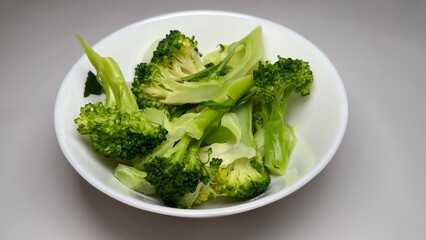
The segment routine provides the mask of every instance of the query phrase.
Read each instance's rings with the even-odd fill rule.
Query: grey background
[[[15,0],[0,2],[0,231],[2,239],[248,239],[426,239],[426,205],[425,109],[426,0],[322,1],[192,1],[188,0],[174,1],[79,1],[28,1]],[[108,197],[91,186],[78,175],[64,157],[58,145],[53,127],[53,111],[56,94],[65,75],[82,53],[73,35],[79,33],[92,43],[97,42],[112,32],[134,22],[160,14],[191,9],[201,10],[205,9],[235,11],[268,19],[286,26],[301,34],[318,46],[334,63],[342,78],[347,92],[349,104],[349,119],[346,135],[339,150],[328,166],[311,182],[295,193],[279,201],[256,210],[232,216],[209,219],[190,219],[170,217],[147,212],[130,207]]]

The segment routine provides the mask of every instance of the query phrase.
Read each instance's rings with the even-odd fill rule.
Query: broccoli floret
[[[96,77],[102,85],[106,98],[104,102],[96,103],[89,103],[81,108],[79,117],[74,120],[78,127],[77,131],[81,134],[90,136],[93,148],[107,157],[127,160],[148,155],[154,148],[165,140],[167,131],[160,125],[152,122],[147,119],[142,110],[140,110],[126,82],[118,65],[112,58],[99,56],[80,36],[77,37],[90,61],[96,70]]]
[[[263,165],[255,159],[239,158],[224,168],[220,168],[215,181],[215,191],[222,196],[231,197],[241,199],[247,199],[255,197],[265,192],[270,183],[271,179],[269,174]]]
[[[158,98],[147,93],[139,86],[150,84],[151,80],[162,76],[160,72],[160,69],[153,64],[140,63],[135,69],[135,77],[133,83],[132,81],[132,86],[131,90],[135,96],[138,106],[143,109],[146,108],[153,108],[160,109],[164,107],[164,104],[160,102]]]
[[[309,95],[313,79],[313,74],[308,63],[299,59],[295,59],[278,57],[278,59],[275,63],[265,62],[261,63],[253,73],[253,77],[259,94],[262,98],[257,98],[260,102],[261,107],[257,114],[262,117],[256,121],[257,126],[263,126],[264,130],[264,143],[265,165],[272,174],[279,175],[284,175],[287,166],[289,157],[295,146],[297,141],[293,128],[288,125],[286,121],[286,114],[289,103],[290,97],[293,92],[299,93],[303,96]]]
[[[162,127],[147,120],[142,111],[136,110],[131,112],[123,111],[117,106],[106,107],[103,103],[88,103],[80,109],[80,116],[74,121],[78,126],[77,131],[82,135],[89,135],[93,149],[110,158],[130,160],[136,157],[142,157],[148,154],[158,145],[162,143],[166,136],[166,130]]]
[[[134,94],[140,107],[143,108],[147,106],[159,106],[164,107],[164,104],[173,105],[192,104],[196,104],[203,101],[209,100],[212,95],[221,87],[217,82],[188,82],[190,81],[181,82],[180,79],[175,79],[169,72],[159,65],[152,63],[139,63],[135,69],[135,76],[132,85],[132,91]]]
[[[174,147],[168,150],[164,154],[155,157],[144,164],[144,170],[147,174],[146,178],[155,188],[157,192],[162,198],[165,205],[176,207],[179,207],[179,201],[184,195],[195,191],[200,182],[207,183],[209,179],[209,174],[205,165],[198,156],[199,145],[198,141],[185,135]]]
[[[177,201],[177,207],[182,208],[190,208],[194,205],[199,205],[204,202],[208,200],[217,196],[217,195],[212,186],[212,182],[216,176],[219,168],[221,164],[222,160],[217,158],[213,158],[206,167],[209,175],[207,182],[200,182],[196,187],[195,191],[187,193]]]
[[[161,108],[169,111],[175,108],[165,105],[165,103],[171,103],[179,105],[193,102],[197,103],[206,94],[211,95],[214,90],[220,87],[213,84],[196,84],[188,82],[184,84],[182,82],[184,77],[201,72],[206,69],[202,62],[201,55],[197,47],[197,42],[194,37],[190,38],[176,30],[172,30],[158,44],[149,63],[142,62],[135,67],[135,76],[132,85],[132,90],[140,108],[150,107]],[[192,90],[193,95],[188,96],[188,90]],[[187,94],[183,100],[181,94]],[[181,100],[172,100],[177,97]]]
[[[186,208],[190,204],[185,204],[182,202],[188,202],[188,199],[196,199],[197,197],[188,198],[190,197],[186,194],[195,193],[200,183],[207,185],[210,181],[211,177],[211,169],[207,163],[202,161],[199,155],[200,147],[203,138],[208,131],[212,129],[216,120],[220,118],[226,111],[225,109],[212,109],[203,106],[200,112],[189,112],[177,119],[178,122],[163,121],[164,126],[171,129],[167,136],[167,140],[154,150],[150,156],[134,164],[147,173],[146,179],[154,186],[166,205],[174,207]],[[184,129],[174,129],[174,124],[181,125],[181,117],[184,124]],[[193,116],[190,120],[186,115]]]
[[[246,102],[222,117],[221,126],[228,128],[234,137],[229,138],[227,142],[223,143],[216,143],[203,147],[212,149],[211,157],[220,156],[223,160],[222,164],[213,183],[215,191],[218,195],[243,199],[255,197],[264,192],[270,184],[270,177],[263,165],[263,157],[257,149],[256,143],[254,139],[252,128],[252,118],[253,106],[251,100]]]
[[[199,67],[194,67],[193,62],[197,62],[202,59],[187,61],[181,61],[179,57],[173,57],[175,46],[180,44],[173,44],[169,43],[181,38],[170,38],[170,35],[160,42],[150,63],[139,63],[135,69],[135,75],[132,90],[138,100],[139,106],[149,106],[161,104],[175,105],[188,104],[196,104],[208,101],[226,101],[222,98],[212,99],[226,81],[250,75],[252,68],[256,65],[263,55],[263,45],[262,32],[259,26],[244,38],[226,47],[226,54],[224,58],[218,56],[217,58],[221,58],[218,64],[207,63],[207,66]],[[185,71],[178,71],[175,69],[183,69],[182,64],[187,65],[191,65],[191,67],[185,67]],[[198,54],[192,54],[190,58],[195,58]],[[196,51],[191,47],[192,50],[185,50],[185,52],[192,51]],[[194,46],[190,44],[185,44],[183,48],[188,45]],[[172,48],[172,50],[164,50],[168,48]],[[160,44],[164,42],[169,44]]]
[[[198,51],[198,42],[196,41],[194,36],[188,37],[179,31],[177,30],[171,30],[169,34],[167,34],[165,38],[160,41],[156,49],[153,53],[153,56],[150,62],[165,69],[170,73],[170,75],[177,79],[187,76],[205,69],[203,62],[201,58],[202,54]]]

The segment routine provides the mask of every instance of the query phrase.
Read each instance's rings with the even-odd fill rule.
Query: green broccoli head
[[[263,193],[269,185],[271,180],[270,176],[264,167],[263,164],[254,159],[250,160],[246,158],[240,158],[225,167],[220,168],[214,181],[215,187],[215,192],[222,196],[232,197],[240,199],[247,199],[255,197]]]
[[[185,136],[177,142],[173,148],[167,151],[163,154],[155,157],[148,161],[144,165],[144,170],[147,174],[146,178],[155,188],[157,192],[162,198],[166,206],[178,207],[180,199],[186,194],[189,193],[194,192],[200,182],[207,183],[209,180],[209,172],[204,164],[201,160],[198,154],[199,145],[198,141],[193,141],[191,137]]]
[[[147,93],[144,89],[145,89],[152,84],[155,85],[160,83],[162,81],[156,80],[164,77],[161,73],[161,69],[157,65],[153,64],[145,63],[139,63],[135,69],[135,76],[133,81],[131,90],[134,95],[139,108],[153,108],[160,109],[164,107],[164,104],[160,100],[160,98],[158,98],[153,95]]]
[[[268,61],[260,63],[257,69],[253,73],[253,78],[260,94],[264,95],[267,101],[277,101],[281,100],[280,96],[292,93],[293,91],[298,92],[303,96],[309,95],[311,86],[313,81],[313,75],[308,62],[297,59],[285,58],[278,56],[278,60],[274,63],[268,62]]]
[[[205,68],[201,58],[202,54],[198,51],[198,43],[195,39],[195,37],[188,37],[184,35],[184,34],[177,30],[171,30],[169,34],[167,34],[165,38],[160,41],[156,49],[153,53],[153,56],[150,62],[168,70],[170,74],[176,77],[180,78],[194,73],[202,70]]]
[[[142,157],[148,154],[158,145],[165,140],[167,131],[161,126],[148,121],[142,111],[125,112],[120,110],[119,107],[105,107],[103,103],[89,103],[81,108],[79,117],[74,120],[78,127],[77,131],[83,135],[89,135],[94,149],[99,152],[110,158],[125,159],[129,160],[138,157]]]
[[[193,192],[189,192],[181,197],[176,201],[175,206],[179,208],[190,208],[195,205],[198,205],[212,198],[217,196],[217,195],[211,185],[217,173],[222,162],[222,160],[218,158],[213,158],[209,163],[205,165],[209,176],[207,181],[203,181],[199,182],[196,188]]]
[[[162,198],[166,206],[179,207],[179,201],[184,195],[195,191],[197,186],[205,177],[202,163],[175,162],[171,162],[170,159],[162,157],[157,157],[144,165],[145,170],[147,173],[147,180],[155,187],[157,192]]]

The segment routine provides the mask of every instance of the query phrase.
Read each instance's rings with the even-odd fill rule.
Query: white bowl
[[[239,40],[257,26],[262,26],[265,46],[265,59],[275,60],[277,56],[299,58],[309,62],[315,78],[310,97],[294,97],[288,113],[288,122],[295,127],[299,141],[290,159],[287,176],[274,177],[267,191],[257,198],[245,201],[214,200],[193,209],[178,209],[164,206],[159,199],[134,192],[123,185],[111,174],[115,165],[93,151],[88,140],[77,133],[74,120],[79,114],[80,107],[90,101],[103,101],[102,97],[83,98],[84,85],[87,72],[93,69],[85,55],[80,58],[65,77],[58,94],[55,107],[55,129],[60,146],[65,156],[78,173],[92,185],[109,196],[136,208],[161,214],[184,217],[213,217],[234,214],[257,208],[278,200],[296,191],[316,176],[330,161],[341,143],[346,127],[348,115],[347,100],[343,84],[335,68],[325,55],[309,41],[286,27],[260,18],[236,13],[212,11],[191,11],[163,15],[138,22],[113,33],[95,45],[94,49],[104,56],[111,56],[118,62],[126,79],[131,82],[134,72],[134,68],[144,57],[144,53],[154,41],[162,37],[173,29],[177,29],[188,35],[194,35],[198,41],[201,52],[206,53],[214,50],[219,43],[229,43]]]

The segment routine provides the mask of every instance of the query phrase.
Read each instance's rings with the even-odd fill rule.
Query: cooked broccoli
[[[74,120],[78,127],[77,131],[81,134],[90,136],[92,145],[95,150],[110,158],[125,159],[129,160],[138,157],[146,156],[158,145],[162,143],[166,137],[166,131],[161,125],[153,123],[147,119],[142,110],[139,109],[135,100],[126,82],[118,65],[112,58],[99,56],[89,45],[89,44],[79,36],[77,37],[90,61],[96,70],[96,77],[102,84],[106,97],[105,102],[93,103],[89,103],[81,108],[79,117]]]
[[[199,182],[199,183],[194,191],[187,193],[181,197],[177,200],[176,205],[179,208],[190,208],[194,205],[199,205],[204,202],[208,200],[217,196],[216,192],[214,190],[211,185],[216,175],[221,164],[222,160],[217,158],[213,158],[206,167],[208,172],[208,178],[203,182]]]
[[[216,178],[214,181],[215,187],[214,186],[215,192],[221,196],[225,196],[240,199],[247,199],[255,197],[265,192],[270,183],[271,179],[269,174],[262,163],[259,162],[254,159],[240,158],[235,161],[224,168],[220,168]]]
[[[149,195],[157,193],[156,192],[154,186],[151,185],[146,179],[147,174],[146,173],[131,166],[120,164],[114,169],[114,176],[122,183],[129,188],[138,192]]]
[[[205,58],[205,63],[213,65],[218,65],[218,69],[216,71],[212,71],[209,76],[210,79],[219,78],[223,81],[228,79],[237,78],[246,75],[251,72],[252,69],[255,68],[261,58],[263,57],[264,53],[263,39],[262,28],[259,26],[254,29],[246,36],[240,40],[232,43],[228,45],[224,44],[220,44],[218,50],[208,54]],[[227,73],[223,76],[220,76],[220,73],[225,69]]]
[[[225,115],[222,119],[221,125],[228,128],[234,137],[229,138],[227,142],[223,143],[216,143],[203,147],[212,149],[212,157],[220,156],[223,162],[213,183],[214,190],[217,195],[237,198],[242,199],[247,199],[257,196],[265,191],[271,180],[269,174],[263,165],[263,156],[257,151],[257,147],[255,143],[252,129],[252,102],[248,101]]]
[[[200,53],[197,47],[197,42],[194,37],[190,38],[186,36],[178,30],[172,30],[158,44],[149,63],[142,62],[136,66],[134,80],[132,84],[132,91],[136,98],[138,104],[140,108],[150,107],[161,108],[168,110],[173,107],[164,105],[164,99],[177,92],[185,91],[189,86],[194,88],[197,97],[202,96],[207,91],[214,91],[213,85],[209,84],[207,86],[190,83],[185,84],[186,88],[181,84],[182,78],[192,74],[198,73],[206,68],[203,64]],[[179,102],[179,104],[188,103],[192,101],[186,101],[184,102]]]
[[[236,113],[248,113],[249,109],[245,109],[247,105],[242,105],[242,106],[224,114],[220,121],[220,125],[208,134],[203,142],[203,146],[200,153],[201,158],[205,161],[211,158],[221,158],[223,162],[222,165],[225,166],[240,158],[254,158],[256,155],[256,147],[253,142],[252,137],[251,129],[249,129],[251,125],[251,116],[242,114],[240,115]],[[246,103],[251,105],[251,102]]]
[[[147,173],[146,179],[155,187],[156,191],[162,198],[166,205],[176,207],[185,207],[182,201],[186,202],[189,200],[182,200],[185,195],[195,192],[200,183],[209,184],[211,177],[211,172],[207,162],[203,162],[199,155],[200,147],[203,137],[215,125],[215,121],[221,117],[227,111],[224,109],[212,109],[205,107],[199,107],[202,109],[198,112],[192,112],[186,113],[176,120],[171,122],[167,121],[163,122],[164,126],[171,129],[167,136],[167,140],[159,146],[147,157],[134,164]],[[186,115],[192,116],[192,119],[186,119]],[[179,125],[184,125],[181,130]],[[183,118],[182,122],[178,122]],[[175,130],[173,126],[177,126]]]
[[[279,175],[284,175],[287,166],[289,157],[295,146],[297,141],[293,128],[286,123],[286,114],[291,94],[295,92],[299,93],[303,96],[309,95],[313,79],[313,74],[308,63],[299,59],[285,58],[279,57],[275,63],[265,62],[261,63],[253,73],[253,76],[258,92],[263,98],[259,98],[261,106],[260,110],[257,114],[262,117],[257,119],[257,125],[263,125],[264,131],[264,143],[265,165],[272,174]]]
[[[222,55],[217,54],[216,58],[220,59],[219,64],[206,63],[207,67],[199,64],[200,58],[196,49],[193,44],[179,44],[181,39],[190,39],[181,34],[177,37],[172,37],[175,35],[167,35],[159,44],[155,52],[153,57],[149,63],[139,63],[135,69],[135,76],[132,85],[132,90],[135,95],[140,107],[151,106],[156,106],[190,104],[196,104],[206,101],[211,101],[212,98],[221,87],[224,81],[230,80],[248,75],[252,69],[263,56],[263,41],[261,27],[254,30],[241,40],[233,43],[226,48],[226,53],[222,60]],[[182,51],[185,52],[190,52],[190,60],[186,59],[182,61],[180,55]],[[191,39],[186,41],[191,43],[195,40]],[[177,51],[175,46],[180,46],[179,51]],[[178,43],[173,44],[173,41],[178,41]],[[168,44],[161,44],[165,42]]]
[[[161,145],[153,151],[152,156],[148,158],[141,164],[141,168],[148,174],[146,178],[151,184],[155,186],[157,192],[162,198],[166,205],[178,207],[181,205],[180,201],[185,194],[192,193],[196,190],[200,183],[208,184],[210,180],[210,174],[206,167],[206,162],[202,161],[199,154],[200,150],[200,146],[205,136],[216,126],[216,122],[227,112],[232,108],[231,102],[236,103],[254,84],[251,76],[242,79],[244,84],[240,85],[242,80],[234,81],[230,84],[223,85],[219,92],[232,97],[232,101],[228,101],[226,107],[211,108],[203,106],[199,106],[199,111],[186,113],[177,119],[185,118],[184,131],[177,130],[178,134],[175,131],[171,130],[167,140]],[[163,124],[167,128],[173,129],[174,122],[165,121]],[[185,121],[187,114],[193,118],[190,121]],[[167,127],[167,123],[172,125]]]
[[[169,108],[165,104],[171,105],[194,104],[198,103],[202,101],[209,100],[209,96],[213,95],[221,86],[215,82],[187,82],[189,81],[182,82],[172,76],[162,67],[153,63],[139,63],[135,69],[135,76],[132,85],[132,91],[134,94],[138,103],[141,108],[155,106],[153,107]]]
[[[262,59],[264,53],[261,27],[257,27],[244,38],[230,44],[220,44],[218,49],[202,58],[195,38],[186,36],[178,30],[173,30],[159,41],[150,61],[139,63],[136,67],[131,90],[127,85],[117,63],[113,59],[99,56],[82,38],[78,38],[90,61],[96,70],[96,79],[90,79],[99,82],[106,96],[105,102],[87,104],[81,108],[79,117],[75,120],[80,134],[90,136],[93,148],[108,157],[119,159],[121,164],[114,171],[114,176],[130,189],[146,194],[158,194],[167,206],[182,208],[190,208],[218,196],[246,199],[253,198],[265,192],[271,181],[271,174],[284,175],[289,157],[297,142],[295,131],[286,121],[286,113],[292,93],[299,93],[303,96],[309,95],[314,76],[308,63],[298,59],[280,57],[273,63]]]
[[[185,135],[185,136],[176,143],[175,146],[168,150],[163,154],[155,157],[143,164],[144,170],[147,174],[146,179],[155,187],[156,191],[162,198],[165,204],[169,206],[179,207],[179,200],[187,193],[194,192],[200,182],[207,183],[209,179],[209,173],[205,165],[198,156],[199,145],[199,141]]]
[[[169,73],[169,77],[173,77],[174,79],[178,79],[206,69],[201,58],[202,54],[198,51],[198,42],[196,41],[194,36],[188,37],[178,30],[171,30],[169,34],[159,42],[153,54],[151,62]]]

